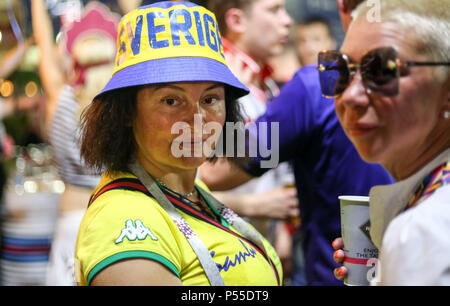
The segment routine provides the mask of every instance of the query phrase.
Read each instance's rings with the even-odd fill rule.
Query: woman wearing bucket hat
[[[73,270],[73,256],[78,228],[86,209],[86,204],[92,191],[100,181],[100,177],[88,169],[80,158],[80,146],[78,142],[80,116],[83,109],[106,83],[114,67],[115,41],[120,17],[112,12],[104,5],[96,1],[91,1],[80,13],[80,19],[63,26],[61,38],[58,45],[54,45],[53,30],[44,0],[31,0],[33,33],[40,51],[39,74],[46,97],[46,116],[45,120],[49,141],[59,174],[66,187],[59,205],[59,215],[52,244],[46,283],[50,285],[76,285]]]
[[[118,30],[118,51],[113,76],[83,115],[82,155],[88,165],[100,170],[105,169],[100,183],[92,195],[86,214],[80,226],[75,254],[76,274],[79,285],[278,285],[282,283],[281,266],[275,251],[262,236],[232,211],[213,198],[203,183],[195,179],[197,168],[206,160],[225,151],[228,140],[217,146],[219,137],[223,140],[232,138],[224,127],[225,123],[239,121],[239,111],[235,99],[247,94],[247,88],[237,80],[226,65],[220,36],[215,16],[203,7],[189,2],[173,2],[167,1],[141,7],[122,18]]]

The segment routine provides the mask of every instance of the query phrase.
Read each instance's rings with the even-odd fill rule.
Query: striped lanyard
[[[185,237],[196,254],[202,266],[209,281],[212,286],[226,286],[216,264],[213,260],[209,251],[200,239],[170,201],[163,193],[155,181],[140,164],[136,159],[134,162],[129,165],[129,168],[145,187],[148,191],[171,217],[174,222]],[[199,189],[203,197],[232,225],[245,237],[251,241],[262,250],[264,256],[269,262],[277,278],[278,284],[280,284],[280,280],[276,271],[276,267],[270,259],[259,234],[242,219],[233,212],[207,193]]]
[[[416,190],[414,195],[409,202],[406,209],[412,208],[422,201],[426,199],[432,195],[437,189],[445,185],[450,184],[450,161],[441,165],[433,170],[422,182]]]

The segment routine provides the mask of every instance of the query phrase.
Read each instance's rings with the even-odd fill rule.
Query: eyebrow
[[[154,91],[160,90],[166,88],[168,88],[180,91],[185,91],[185,89],[181,87],[174,85],[170,84],[166,84],[162,83],[163,84],[157,84],[155,87]],[[205,91],[208,91],[216,88],[223,87],[224,87],[224,84],[220,83],[217,83],[207,88]]]

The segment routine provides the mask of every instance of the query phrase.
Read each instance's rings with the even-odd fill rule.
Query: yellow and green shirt
[[[210,285],[196,255],[185,236],[192,229],[208,249],[226,285],[240,286],[247,285],[280,285],[282,281],[282,270],[280,261],[273,247],[262,236],[261,239],[267,251],[270,261],[266,257],[263,251],[242,235],[228,222],[234,213],[227,209],[226,213],[219,214],[209,202],[211,208],[220,219],[218,222],[189,205],[188,201],[165,192],[166,196],[180,213],[189,226],[177,226],[169,215],[147,191],[136,177],[128,173],[121,173],[114,177],[103,175],[99,185],[93,194],[93,199],[80,225],[75,252],[75,273],[79,285],[89,285],[99,271],[120,260],[134,258],[145,258],[159,262],[179,277],[183,285]],[[209,191],[202,181],[196,180],[196,186]]]

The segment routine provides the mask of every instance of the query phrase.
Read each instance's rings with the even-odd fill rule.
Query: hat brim
[[[223,83],[227,85],[227,98],[233,99],[237,99],[248,94],[249,92],[248,88],[237,79],[227,66],[215,60],[202,57],[175,57],[171,58],[156,59],[143,62],[124,68],[116,72],[101,92],[94,98],[96,99],[105,93],[114,90],[127,87],[153,84],[179,82],[200,81],[209,81]]]

